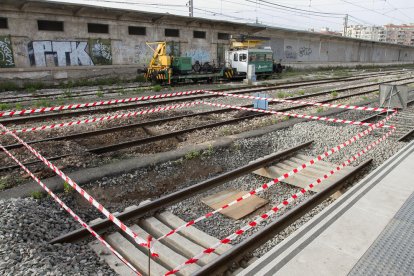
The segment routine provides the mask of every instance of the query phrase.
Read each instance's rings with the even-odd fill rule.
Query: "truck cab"
[[[248,65],[255,64],[255,71],[257,75],[264,74],[271,74],[273,71],[273,51],[270,49],[263,49],[251,48],[249,49],[245,49],[231,50],[227,51],[226,57],[228,66],[234,69],[237,75],[246,75],[247,71]]]

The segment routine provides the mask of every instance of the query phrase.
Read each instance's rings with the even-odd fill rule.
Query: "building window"
[[[145,36],[146,34],[146,28],[144,27],[133,26],[129,26],[128,29],[129,36],[130,35],[141,35]]]
[[[64,25],[62,21],[56,21],[42,20],[38,20],[38,30],[41,31],[64,31]]]
[[[221,40],[229,40],[230,38],[230,34],[226,33],[218,33],[218,39]]]
[[[205,39],[206,37],[206,32],[204,31],[194,31],[193,34],[193,38]]]
[[[109,26],[106,24],[88,23],[88,33],[101,33],[105,34],[109,33]]]
[[[165,29],[165,36],[168,37],[179,37],[179,30],[177,29]]]
[[[8,19],[6,18],[1,18],[0,16],[0,29],[7,29],[8,27]]]

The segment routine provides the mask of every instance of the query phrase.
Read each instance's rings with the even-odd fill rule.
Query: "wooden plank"
[[[138,249],[130,242],[124,237],[119,233],[118,232],[108,235],[106,239],[108,243],[127,259],[127,260],[143,274],[148,275],[148,255],[144,253]],[[168,270],[162,266],[151,259],[150,268],[151,266],[151,275],[164,275]]]
[[[229,207],[219,212],[235,220],[242,218],[268,203],[268,201],[255,195],[254,195],[242,201],[237,204]],[[230,190],[225,190],[202,199],[202,202],[215,210],[235,200],[248,193],[248,191],[240,191],[232,189],[228,189]]]
[[[215,238],[200,230],[195,227],[191,226],[179,231],[182,235],[203,247],[207,248],[219,242],[219,239]],[[156,216],[156,217],[165,224],[174,229],[186,223],[185,221],[170,212],[164,212]],[[233,247],[229,244],[224,244],[215,250],[216,253],[220,255]]]
[[[191,258],[206,249],[180,235],[180,233],[176,233],[160,241],[175,251],[188,258]],[[169,233],[172,229],[164,224],[160,221],[153,217],[141,220],[139,224],[147,231],[156,238],[158,238],[163,235]],[[201,259],[197,263],[201,265],[205,265],[209,262],[218,257],[218,254],[212,253]]]
[[[154,248],[160,257],[155,260],[166,268],[170,270],[185,262],[188,258],[184,257],[163,244],[157,241]],[[195,263],[194,265],[185,267],[176,274],[179,275],[186,275],[184,276],[190,275],[201,267]],[[132,225],[131,229],[141,237],[148,237],[149,233],[147,232],[137,225]]]

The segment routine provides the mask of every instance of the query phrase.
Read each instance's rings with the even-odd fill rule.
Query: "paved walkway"
[[[392,158],[361,181],[335,202],[302,227],[295,233],[238,275],[304,275],[308,276],[317,275],[414,275],[414,142],[412,142]]]

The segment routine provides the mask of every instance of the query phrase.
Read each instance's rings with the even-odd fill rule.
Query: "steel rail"
[[[45,99],[50,97],[63,96],[68,99],[73,98],[73,96],[65,96],[65,92],[61,93],[52,92],[48,94],[45,92],[42,94],[29,94],[16,96],[2,97],[1,100],[8,103],[15,103],[33,100]],[[325,78],[314,80],[308,80],[311,81],[320,81],[339,80],[343,80],[348,81],[357,80],[369,77],[374,77],[386,75],[395,75],[405,72],[401,70],[391,70],[389,73],[377,72],[365,75],[361,75],[345,77],[341,77]],[[104,91],[105,95],[119,93],[118,90],[128,90],[140,88],[151,88],[153,85],[132,85],[124,87],[112,87],[106,88],[107,92]],[[90,88],[92,89],[87,89],[71,91],[72,93],[77,94],[74,96],[85,96],[94,95],[101,90]],[[283,84],[291,84],[304,81],[294,81],[292,82],[280,83]],[[31,99],[16,101],[8,101],[11,100],[21,99],[24,98],[29,98]],[[269,86],[267,85],[259,85],[262,87]]]
[[[180,135],[198,130],[236,123],[240,121],[252,119],[259,117],[272,115],[273,114],[259,113],[260,114],[255,113],[255,114],[247,116],[199,126],[176,131],[149,137],[137,139],[116,144],[109,145],[91,149],[87,149],[86,152],[97,154],[111,152],[158,141],[175,137]],[[51,138],[49,138],[42,140],[29,141],[28,144],[57,140],[84,138],[83,133]],[[366,94],[378,91],[375,89],[373,90],[365,91],[321,101],[318,102],[322,103],[326,103],[365,94]],[[115,130],[116,131],[125,127],[122,126],[95,131],[86,132],[84,137],[88,137],[101,134],[108,133]],[[153,123],[160,123],[163,119],[136,124],[134,125],[126,125],[125,129],[136,127],[141,127],[150,125]],[[308,104],[303,104],[301,105],[295,106],[274,110],[280,112],[284,112],[311,106]],[[10,166],[5,166],[0,168],[0,172],[13,169],[18,168],[15,164]],[[9,149],[22,147],[21,143],[4,146]],[[232,109],[222,109],[220,110],[206,112],[208,113],[223,112],[232,111]],[[39,160],[26,163],[24,165],[29,166],[40,162]],[[53,157],[56,160],[69,156],[69,154],[65,154],[65,155]],[[205,115],[205,113],[197,113],[193,116]],[[180,115],[173,119],[179,119]],[[250,107],[250,105],[246,105],[246,107]]]
[[[330,186],[317,193],[302,203],[292,209],[262,229],[241,242],[235,245],[229,250],[224,253],[198,270],[192,275],[197,276],[217,275],[228,269],[232,264],[241,260],[244,256],[262,245],[269,240],[273,238],[297,220],[306,214],[334,193],[344,187],[348,180],[356,175],[360,172],[372,162],[372,158],[353,168],[350,172],[342,176]]]
[[[198,116],[202,116],[217,113],[235,111],[229,107],[225,109],[222,109],[210,111],[196,113],[178,116],[162,119],[139,123],[104,129],[69,135],[29,141],[28,144],[59,140],[65,140],[72,139],[81,138],[104,134],[110,133],[115,131],[124,130],[152,125],[185,118]],[[325,103],[332,101],[348,98],[352,95],[352,96],[356,96],[370,93],[378,91],[376,89],[355,93],[350,95],[345,95],[326,100],[320,102]],[[314,97],[314,96],[325,95],[331,93],[326,91],[312,94],[290,97],[285,99],[291,100],[295,100]],[[21,144],[14,144],[10,145],[4,147],[7,149],[12,149],[21,147]],[[286,111],[293,110],[289,108],[287,109],[277,110],[279,111]],[[299,106],[295,106],[294,108],[304,107],[309,105],[301,105]],[[281,104],[276,102],[272,102],[269,104]],[[352,89],[345,88],[342,90],[350,90]],[[246,105],[242,107],[248,107],[251,105]],[[376,117],[375,114],[372,118]]]
[[[309,141],[285,150],[280,151],[258,159],[248,164],[227,172],[206,180],[199,183],[154,200],[146,204],[134,208],[128,211],[123,212],[116,217],[119,219],[124,220],[141,217],[150,212],[153,212],[204,191],[242,176],[273,162],[280,159],[285,158],[302,149],[311,145],[314,141]],[[88,236],[88,232],[83,229],[78,229],[76,230],[54,239],[49,243],[59,243],[72,242]],[[112,226],[112,222],[106,219],[90,225],[92,229],[100,233]]]
[[[130,104],[100,107],[92,110],[88,109],[84,110],[75,110],[68,112],[64,112],[25,116],[19,117],[14,117],[0,120],[0,123],[4,124],[17,123],[22,123],[35,120],[43,120],[57,118],[62,118],[88,114],[92,112],[103,112],[114,111],[132,108],[137,108],[149,106],[156,104],[164,104],[177,102],[198,99],[204,99],[206,98],[221,97],[216,95],[206,95],[200,94],[200,95],[185,97],[184,96],[163,100],[144,102],[134,103]],[[299,87],[308,85],[321,84],[314,81],[311,81],[315,83],[305,83],[295,84],[279,85],[260,88],[250,88],[218,89],[212,91],[223,91],[242,90],[233,92],[235,94],[239,94],[259,92],[267,91],[277,89],[285,89]],[[336,91],[343,91],[376,85],[378,84],[370,84],[368,85],[361,85],[354,87],[336,89],[336,90],[322,92],[299,96],[291,97],[294,99],[301,99],[311,95],[313,96],[327,94]],[[402,79],[394,80],[383,82],[384,83],[407,80],[412,78],[406,78]]]

